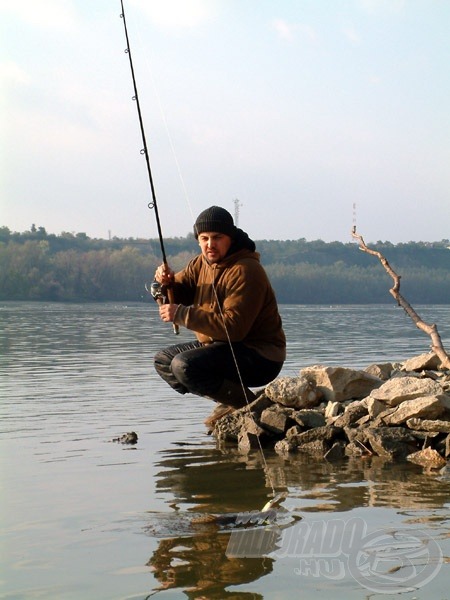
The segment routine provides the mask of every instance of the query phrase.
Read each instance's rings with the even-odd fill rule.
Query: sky
[[[350,241],[353,225],[367,242],[442,241],[450,236],[450,0],[124,0],[124,9],[162,231],[165,237],[187,236],[198,213],[213,204],[226,207],[252,239]],[[148,208],[151,196],[134,93],[119,0],[0,0],[0,66],[1,100],[0,225],[21,232],[40,225],[49,233],[84,232],[90,237],[157,238],[155,211]]]

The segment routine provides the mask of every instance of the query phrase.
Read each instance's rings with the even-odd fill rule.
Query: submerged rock
[[[440,469],[444,467],[447,462],[437,451],[430,447],[426,447],[428,448],[423,449],[407,456],[407,460],[414,463],[429,469]]]
[[[115,438],[112,439],[112,442],[116,442],[117,443],[133,445],[137,444],[138,440],[138,435],[134,432],[128,432],[119,437]]]

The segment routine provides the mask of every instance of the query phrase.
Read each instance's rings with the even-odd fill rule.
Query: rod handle
[[[167,287],[167,296],[170,304],[171,304],[175,303],[173,291],[173,289],[169,287],[168,289]],[[179,335],[179,328],[177,324],[173,323],[173,330],[175,335]]]

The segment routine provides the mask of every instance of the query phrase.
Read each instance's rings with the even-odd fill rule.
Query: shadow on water
[[[147,563],[159,584],[154,590],[155,594],[167,590],[181,590],[189,599],[232,599],[240,600],[265,598],[263,583],[258,581],[275,572],[277,560],[281,562],[292,552],[292,543],[298,551],[305,542],[294,538],[306,534],[299,524],[339,517],[345,525],[355,512],[370,507],[374,510],[373,518],[364,513],[367,529],[384,527],[375,509],[389,509],[396,514],[394,527],[399,529],[414,526],[433,530],[436,537],[447,538],[449,522],[446,507],[450,493],[450,475],[443,473],[427,473],[417,466],[403,463],[390,463],[375,456],[366,460],[350,459],[334,463],[314,460],[300,453],[287,461],[273,452],[266,452],[264,461],[259,451],[244,456],[234,448],[202,448],[197,446],[179,445],[160,452],[156,485],[158,492],[163,495],[171,511],[147,514],[146,534],[158,539],[157,547]],[[198,515],[260,510],[272,493],[272,484],[277,492],[286,492],[286,498],[273,523],[249,532],[223,529],[215,525],[199,527],[192,522]],[[261,593],[238,589],[252,582]],[[233,546],[242,549],[242,535],[246,535],[244,552],[233,553]],[[273,591],[273,577],[268,587]]]

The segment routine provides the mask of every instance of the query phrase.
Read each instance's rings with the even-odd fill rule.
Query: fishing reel
[[[145,286],[146,291],[150,293],[154,300],[159,304],[164,304],[166,301],[166,296],[163,291],[163,286],[158,281],[154,280],[149,289],[146,283]],[[179,328],[177,324],[174,323],[172,324],[174,333],[177,335],[179,334]]]
[[[163,293],[162,286],[160,283],[155,280],[151,285],[149,289],[146,283],[145,288],[150,294],[154,300],[160,304],[164,303],[166,298],[165,294]]]

